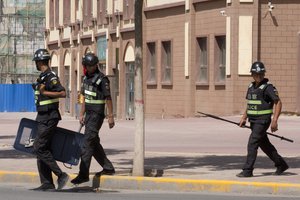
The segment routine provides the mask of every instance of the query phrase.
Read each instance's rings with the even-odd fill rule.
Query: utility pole
[[[145,130],[144,125],[145,125],[144,114],[144,109],[143,86],[143,62],[142,55],[143,39],[142,18],[143,0],[135,0],[135,58],[135,88],[134,86],[135,92],[135,121],[136,125],[135,132],[135,145],[134,149],[133,172],[132,176],[144,176],[144,167],[145,143],[144,134]]]

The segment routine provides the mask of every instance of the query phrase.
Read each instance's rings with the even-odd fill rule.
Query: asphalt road
[[[213,154],[240,154],[245,155],[250,130],[245,128],[241,128],[235,125],[205,117],[199,118],[162,119],[147,119],[145,122],[145,150],[151,152],[188,153],[193,153],[197,152]],[[101,141],[105,148],[126,150],[127,151],[134,151],[134,145],[135,121],[131,120],[116,120],[116,124],[113,129],[109,129],[105,120],[100,132]],[[287,142],[271,136],[269,137],[271,141],[283,156],[298,156],[300,149],[300,138],[299,129],[300,117],[292,116],[281,116],[279,120],[279,131],[274,133],[294,140],[294,143]],[[0,113],[0,124],[1,128],[0,135],[0,148],[12,147],[12,144],[17,131],[20,119],[23,117],[34,119],[36,114],[34,113]],[[72,130],[77,131],[79,126],[78,120],[70,117],[63,117],[63,120],[58,123],[60,127]],[[240,116],[230,116],[225,118],[237,122],[240,120]]]
[[[32,191],[31,189],[35,187],[31,185],[19,184],[12,185],[0,184],[0,200],[41,200],[39,199],[48,200],[55,200],[59,199],[68,200],[93,200],[97,199],[106,200],[158,200],[156,199],[165,200],[183,200],[181,199],[190,200],[253,200],[293,200],[300,199],[300,197],[270,196],[272,195],[266,196],[250,195],[252,196],[225,194],[203,193],[184,193],[170,192],[130,191],[100,191],[94,192],[90,187],[75,188],[65,189],[61,191],[47,192],[42,192]]]

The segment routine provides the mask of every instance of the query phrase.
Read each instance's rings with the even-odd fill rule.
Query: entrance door
[[[126,65],[126,119],[130,119],[128,120],[134,119],[135,115],[134,110],[134,74],[134,62],[127,62]]]

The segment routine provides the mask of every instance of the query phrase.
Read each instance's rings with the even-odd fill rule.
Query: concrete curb
[[[100,179],[101,188],[108,189],[118,189],[141,190],[155,190],[166,191],[199,192],[216,192],[235,193],[262,194],[285,195],[300,195],[300,184],[277,183],[271,182],[267,183],[259,182],[245,182],[225,180],[191,180],[187,179],[165,178],[136,177],[126,176],[102,176]]]
[[[210,192],[233,193],[256,194],[288,195],[300,196],[300,184],[279,183],[271,182],[247,182],[224,180],[198,180],[182,179],[158,177],[144,177],[122,176],[110,176],[104,175],[100,177],[91,176],[90,181],[83,185],[91,185],[95,188],[99,187],[100,189],[111,190],[118,190],[122,189],[131,190],[142,190],[153,191],[157,190],[161,191],[192,192]],[[40,183],[38,174],[33,172],[22,172],[0,171],[0,182],[30,183],[38,185]],[[75,174],[70,174],[71,179],[75,177]],[[69,181],[68,186],[72,188],[72,184]]]

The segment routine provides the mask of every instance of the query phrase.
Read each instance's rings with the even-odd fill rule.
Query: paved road
[[[272,162],[260,151],[255,167],[254,177],[249,179],[241,179],[236,177],[235,174],[239,173],[245,159],[247,142],[249,133],[248,129],[238,127],[228,123],[204,117],[199,118],[175,119],[147,119],[145,130],[145,167],[149,176],[157,176],[167,178],[176,178],[176,184],[182,184],[186,180],[194,180],[200,182],[194,183],[199,185],[202,180],[213,180],[209,184],[219,185],[224,183],[218,181],[230,181],[225,183],[229,185],[236,184],[236,181],[252,184],[258,182],[269,183],[267,193],[285,194],[288,193],[300,195],[300,187],[299,183],[300,177],[300,158],[299,154],[300,150],[300,136],[299,131],[300,117],[292,116],[281,116],[279,124],[279,131],[275,133],[295,140],[294,144],[276,138],[270,137],[271,140],[283,157],[285,157],[291,168],[282,176],[273,176],[272,173],[275,169]],[[12,147],[17,130],[19,121],[23,117],[34,119],[36,113],[0,113],[0,170],[14,172],[37,172],[35,158],[15,151]],[[117,120],[116,125],[113,129],[109,129],[106,121],[100,132],[102,143],[117,170],[117,175],[124,176],[128,176],[132,168],[132,164],[134,148],[134,137],[135,121]],[[78,121],[70,117],[64,117],[58,126],[77,131],[79,126]],[[91,172],[93,173],[102,170],[94,160],[92,161]],[[76,165],[71,169],[63,169],[70,174],[75,174],[79,171]],[[240,116],[228,116],[227,119],[235,121],[239,121]],[[125,184],[125,186],[136,186],[125,181],[124,183],[118,182],[118,184]],[[141,186],[146,188],[150,185],[146,180],[146,186]],[[283,187],[285,192],[277,189]],[[280,184],[280,185],[271,185],[271,183]],[[283,184],[297,184],[295,185],[282,185]],[[108,178],[101,180],[107,182]],[[262,190],[258,192],[264,193],[266,191]],[[118,181],[115,178],[110,180]],[[265,187],[265,184],[258,187]],[[224,188],[228,191],[233,190]]]
[[[183,199],[190,200],[252,200],[255,198],[257,200],[292,200],[299,199],[298,197],[294,197],[280,196],[275,197],[270,195],[244,195],[226,194],[202,193],[170,192],[129,191],[127,190],[102,190],[95,192],[92,188],[86,187],[65,189],[61,191],[57,192],[41,192],[31,191],[32,185],[15,185],[12,188],[11,185],[4,184],[0,184],[1,200],[41,200],[39,199],[48,200],[55,200],[59,199],[68,200],[83,200],[81,199],[90,200],[98,199],[105,200],[155,200],[159,199],[166,200],[181,200]]]

